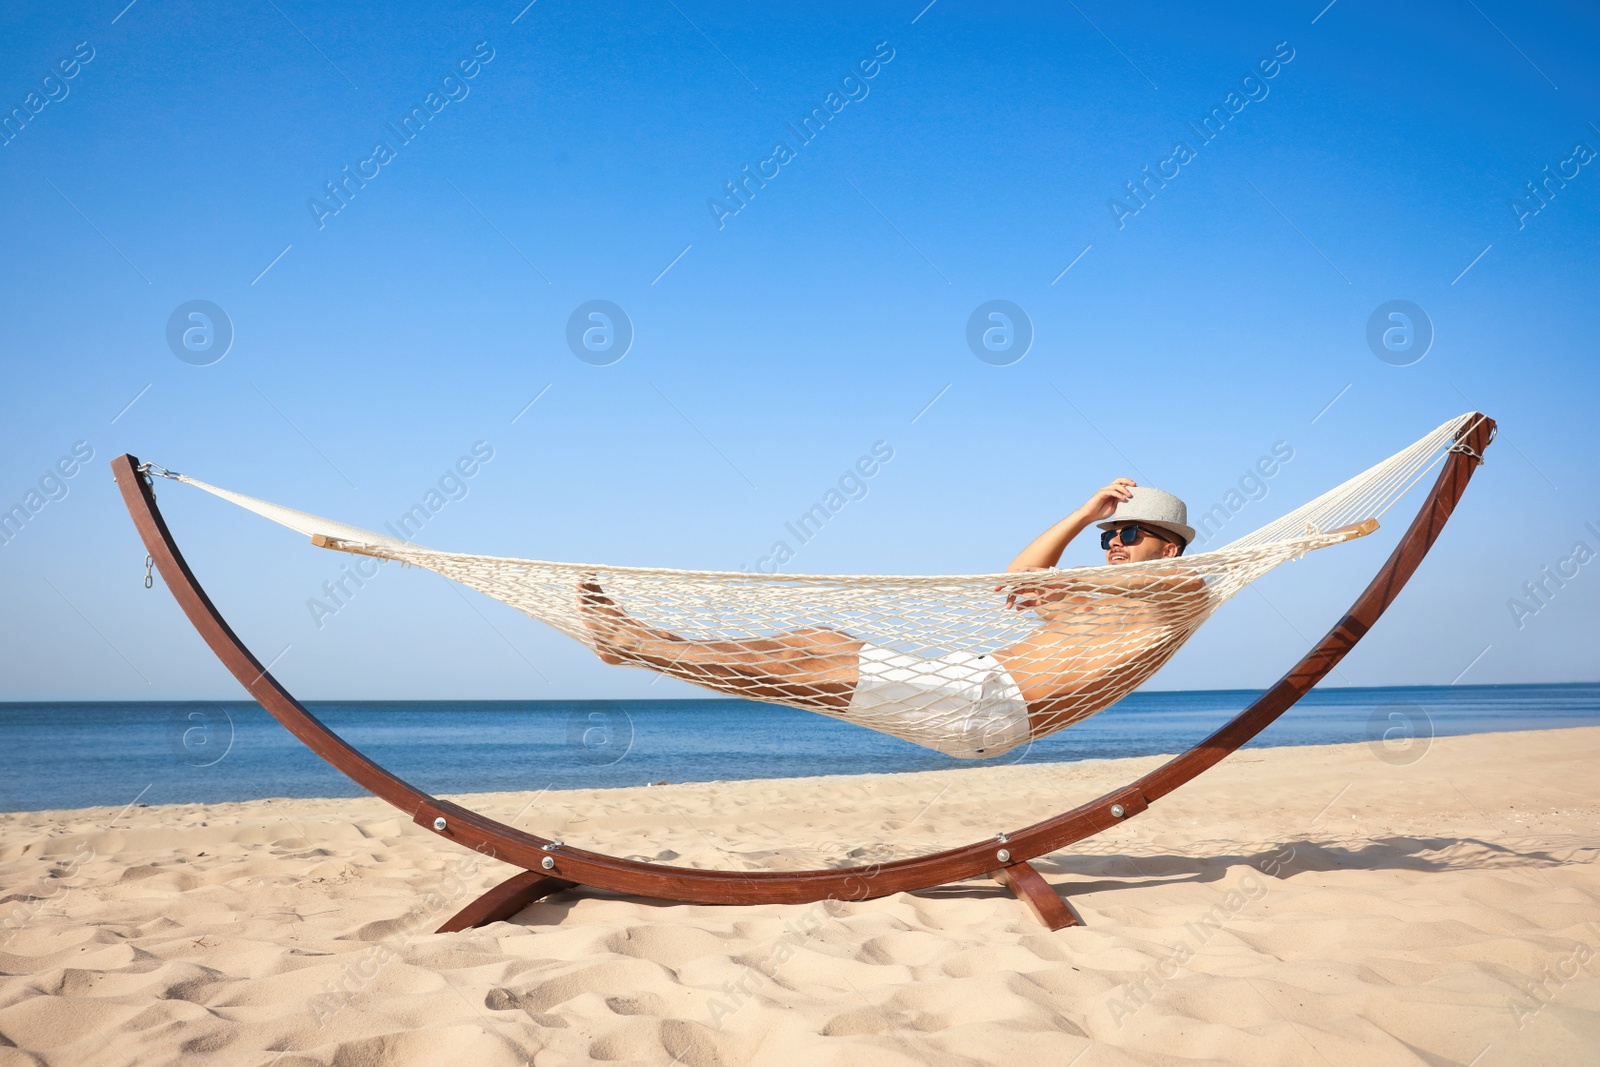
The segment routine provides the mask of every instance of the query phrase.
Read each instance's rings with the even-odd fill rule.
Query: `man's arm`
[[[1091,524],[1110,518],[1119,503],[1131,498],[1130,488],[1136,485],[1130,478],[1118,478],[1092,495],[1083,505],[1044,532],[1019,553],[1007,568],[1008,573],[1047,569],[1056,565],[1068,543]]]
[[[1205,580],[1186,568],[1145,568],[1149,565],[1129,565],[1138,568],[1130,571],[1129,567],[1095,568],[1017,579],[995,589],[1007,593],[1007,607],[1021,610],[1032,609],[1043,618],[1053,618],[1072,607],[1103,599],[1140,600],[1150,598],[1175,603],[1204,592]]]
[[[1051,594],[1108,594],[1136,598],[1172,593],[1193,593],[1205,589],[1205,581],[1188,568],[1175,565],[1170,571],[1146,563],[1108,568],[1094,568],[1079,572],[1066,571],[1032,580],[1031,584],[1046,592],[1046,599]],[[1160,562],[1180,563],[1176,559]]]

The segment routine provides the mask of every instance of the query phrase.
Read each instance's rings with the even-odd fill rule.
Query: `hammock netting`
[[[861,643],[911,657],[930,675],[931,691],[964,661],[986,655],[1003,662],[1028,704],[1024,741],[1056,731],[1114,704],[1152,676],[1224,601],[1281,563],[1369,532],[1392,505],[1450,451],[1480,415],[1456,417],[1398,453],[1290,513],[1218,549],[1148,562],[1025,573],[934,576],[777,575],[564,563],[439,551],[216,487],[183,475],[172,476],[311,537],[315,544],[425,568],[507,603],[592,649],[609,662],[652,669],[719,693],[804,708],[939,749],[956,713],[880,714],[848,705]]]

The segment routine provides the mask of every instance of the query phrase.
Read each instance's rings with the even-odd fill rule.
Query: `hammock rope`
[[[1147,562],[1024,573],[943,576],[779,575],[564,563],[439,551],[152,468],[308,536],[319,546],[420,566],[500,600],[589,647],[609,662],[652,669],[723,694],[782,704],[839,718],[955,755],[994,755],[1084,719],[1121,699],[1153,675],[1218,608],[1245,586],[1290,559],[1373,532],[1380,517],[1449,453],[1478,417],[1471,413],[1451,420],[1405,449],[1284,516],[1216,550]],[[898,706],[871,707],[851,698],[859,676],[864,687],[869,659],[894,675]],[[996,709],[1015,706],[1026,700],[1026,718],[996,736]]]

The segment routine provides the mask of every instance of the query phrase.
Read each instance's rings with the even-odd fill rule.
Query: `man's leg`
[[[645,666],[672,677],[754,699],[810,704],[835,709],[848,707],[857,684],[857,666],[863,642],[833,630],[808,628],[768,637],[696,642],[648,625],[628,614],[606,595],[596,581],[588,579],[579,583],[578,604],[598,655],[604,662]]]

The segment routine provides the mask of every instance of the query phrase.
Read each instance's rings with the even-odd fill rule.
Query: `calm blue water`
[[[639,785],[662,780],[677,782],[905,771],[972,765],[822,716],[735,699],[648,701],[389,702],[311,703],[310,709],[350,743],[406,780],[434,794]],[[9,754],[0,784],[0,810],[32,810],[127,804],[143,791],[142,803],[212,802],[275,797],[360,796],[360,791],[309,752],[258,705],[244,702],[0,703],[0,738]],[[1253,742],[1253,746],[1303,745],[1434,736],[1600,724],[1600,682],[1573,685],[1316,689]],[[1256,697],[1255,691],[1136,693],[1111,709],[999,761],[1032,763],[1170,753],[1188,748]]]

